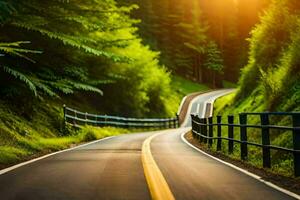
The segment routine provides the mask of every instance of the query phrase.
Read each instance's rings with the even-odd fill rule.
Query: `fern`
[[[24,74],[18,71],[6,66],[1,66],[1,67],[5,73],[9,74],[10,75],[16,79],[25,83],[32,92],[33,92],[36,97],[37,95],[37,91],[36,87],[32,81]]]
[[[10,15],[15,12],[16,12],[15,8],[8,2],[3,0],[0,0],[0,24],[5,22]]]
[[[35,87],[45,94],[51,97],[58,98],[60,98],[48,85],[44,84],[42,80],[32,77],[31,78],[32,82],[34,83]]]
[[[67,95],[72,94],[77,90],[92,92],[97,93],[101,95],[103,95],[103,92],[99,89],[96,87],[83,83],[79,83],[72,80],[64,79],[60,79],[62,80],[54,81],[42,81],[42,82],[50,87]]]
[[[97,65],[101,66],[104,63],[109,66],[113,62],[126,62],[133,61],[119,50],[128,46],[136,37],[134,33],[137,30],[131,25],[137,22],[136,20],[131,20],[127,14],[136,6],[124,7],[117,7],[117,3],[112,0],[90,0],[86,1],[78,0],[71,1],[67,0],[49,0],[45,1],[35,0],[26,1],[10,0],[0,0],[0,29],[5,33],[14,32],[12,36],[4,34],[3,40],[11,40],[15,38],[28,38],[33,41],[35,41],[34,45],[39,49],[43,49],[46,55],[40,58],[35,58],[36,62],[27,55],[43,53],[41,51],[26,49],[21,46],[31,43],[28,41],[23,41],[7,43],[0,43],[0,56],[5,56],[10,55],[5,60],[7,63],[18,63],[22,61],[18,60],[13,60],[12,57],[23,58],[33,63],[26,63],[26,69],[16,68],[10,64],[8,68],[1,67],[6,74],[9,74],[18,80],[26,83],[26,86],[38,97],[43,94],[51,97],[58,98],[60,94],[71,94],[79,90],[98,93],[97,94],[103,95],[103,93],[98,87],[103,84],[110,84],[115,82],[116,77],[109,77],[109,70],[89,70],[90,66]],[[1,20],[4,15],[3,9],[10,15],[10,19],[2,22]],[[92,77],[108,77],[103,80],[94,80]],[[92,76],[91,71],[97,72],[96,76]]]
[[[119,62],[122,61],[127,60],[126,58],[119,56],[113,53],[111,53],[101,50],[96,49],[92,47],[81,43],[82,38],[74,36],[71,36],[63,33],[59,33],[48,31],[48,30],[33,26],[30,22],[13,22],[12,24],[16,26],[24,28],[31,31],[36,31],[42,34],[47,36],[51,39],[53,39],[60,40],[64,45],[68,45],[79,49],[84,51],[84,52],[98,56],[102,56],[111,59],[115,62]]]
[[[52,82],[54,81],[43,81],[47,84],[52,88],[58,91],[62,92],[62,93],[67,95],[75,93],[74,92],[74,91],[71,86],[67,84],[64,80],[59,80],[61,81]]]
[[[0,43],[0,51],[4,52],[6,54],[20,57],[32,62],[36,62],[30,58],[29,57],[24,54],[26,53],[33,53],[37,54],[38,53],[43,53],[40,51],[25,49],[21,48],[21,45],[24,44],[28,44],[31,42],[29,41],[17,41],[19,42],[4,43]]]
[[[79,83],[71,81],[68,81],[71,86],[76,89],[79,90],[85,91],[99,93],[97,94],[103,95],[103,92],[99,89],[90,85],[85,84],[83,83]]]

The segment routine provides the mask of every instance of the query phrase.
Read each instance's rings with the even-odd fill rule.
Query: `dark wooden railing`
[[[208,118],[200,118],[196,115],[191,115],[192,119],[192,131],[193,137],[198,139],[202,143],[207,143],[208,147],[212,147],[213,142],[216,141],[216,150],[221,152],[222,148],[222,140],[228,141],[228,153],[232,154],[234,150],[234,143],[240,144],[240,156],[241,160],[247,160],[248,156],[248,145],[258,147],[262,149],[262,153],[263,167],[267,168],[271,168],[271,150],[277,150],[293,154],[294,166],[294,173],[296,177],[300,177],[300,113],[292,113],[278,112],[274,113],[266,112],[261,113],[243,113],[239,114],[239,124],[234,124],[234,116],[228,116],[227,123],[222,123],[222,116],[217,116],[215,124],[212,117]],[[293,136],[293,149],[289,148],[271,145],[270,140],[270,131],[271,129],[287,131],[291,131]],[[288,116],[292,117],[292,126],[282,126],[274,125],[270,124],[270,116]],[[261,143],[252,142],[248,141],[248,129],[251,128],[260,129],[261,135]],[[260,117],[260,125],[253,125],[247,124],[247,118],[251,115]],[[235,126],[239,128],[239,139],[235,139],[234,134],[234,130]],[[226,127],[227,137],[222,136],[222,127]],[[214,132],[218,132],[215,134]]]
[[[91,114],[78,111],[74,109],[64,106],[63,111],[64,109],[64,121],[65,125],[66,123],[70,124],[74,126],[82,126],[86,125],[97,126],[109,126],[127,128],[140,128],[144,129],[149,128],[166,129],[171,128],[175,128],[179,126],[178,121],[178,117],[173,118],[161,119],[149,119],[131,118],[127,118],[114,116],[102,115]]]

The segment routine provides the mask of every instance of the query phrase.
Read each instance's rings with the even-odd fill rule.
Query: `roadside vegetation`
[[[63,117],[62,102],[67,103],[69,105],[74,105],[83,111],[88,111],[92,113],[97,113],[97,110],[91,105],[84,101],[77,100],[75,103],[73,99],[64,98],[60,100],[44,101],[35,105],[34,110],[30,113],[24,113],[27,115],[20,115],[18,109],[11,103],[4,101],[0,101],[0,168],[2,168],[40,155],[67,148],[86,142],[110,136],[125,134],[146,130],[116,128],[110,127],[105,127],[99,128],[90,126],[77,130],[68,125],[65,130],[63,123]],[[170,105],[174,111],[174,115],[177,110],[182,97],[190,93],[203,90],[208,90],[207,86],[198,84],[179,77],[173,77],[172,80],[173,99],[170,99]]]
[[[176,76],[172,76],[171,87],[172,87],[172,91],[175,91],[177,96],[181,99],[180,100],[185,96],[192,93],[199,92],[207,91],[211,89],[208,85],[199,83],[192,81],[186,79],[175,75]]]
[[[86,142],[110,136],[134,132],[134,130],[128,130],[119,128],[105,127],[101,128],[89,127],[85,127],[77,130],[72,127],[67,126],[67,129],[63,131],[64,127],[62,123],[62,108],[53,104],[37,108],[39,111],[33,114],[31,120],[28,120],[21,116],[17,115],[2,102],[0,105],[0,168],[6,167],[10,165],[48,153],[67,148]]]
[[[64,104],[84,112],[131,117],[174,117],[182,97],[187,91],[177,92],[172,85],[171,72],[159,62],[159,52],[152,51],[148,46],[143,44],[141,39],[137,33],[137,24],[139,20],[132,19],[129,15],[138,6],[134,5],[121,6],[114,0],[65,1],[51,0],[44,2],[33,0],[26,1],[6,0],[0,0],[0,149],[0,165],[6,166],[34,156],[66,148],[84,142],[112,135],[122,134],[137,131],[113,128],[96,128],[88,127],[79,131],[63,129],[62,105]],[[191,82],[180,80],[185,84]]]
[[[274,1],[262,17],[260,22],[252,32],[250,40],[250,49],[248,63],[242,72],[237,92],[221,98],[215,102],[215,116],[220,115],[225,116],[223,120],[227,120],[225,117],[230,114],[235,115],[238,124],[238,114],[242,112],[283,111],[300,111],[299,101],[300,103],[300,89],[299,85],[300,75],[299,61],[300,53],[300,25],[300,6],[298,1],[288,0]],[[292,155],[276,151],[272,151],[272,171],[292,177],[293,171]],[[292,133],[283,131],[271,131],[271,144],[285,147],[292,148]],[[261,150],[252,146],[249,151],[249,162],[261,168],[262,158]],[[286,125],[291,126],[291,119],[288,117],[272,117],[269,122],[278,125]],[[248,135],[250,141],[261,142],[261,135],[260,130],[250,129]],[[247,120],[249,124],[260,124],[260,117],[251,117]],[[236,147],[233,157],[238,157],[239,153]],[[235,133],[239,133],[238,129]]]

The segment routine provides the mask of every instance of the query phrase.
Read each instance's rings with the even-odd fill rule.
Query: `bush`
[[[166,69],[160,66],[158,62],[158,53],[149,50],[149,48],[142,45],[138,40],[126,48],[120,51],[119,49],[113,49],[116,53],[133,59],[133,61],[126,63],[114,63],[113,73],[125,78],[118,79],[115,84],[108,85],[103,89],[104,93],[102,107],[107,109],[107,113],[115,115],[121,115],[129,117],[165,117],[174,116],[177,106],[173,107],[169,107],[169,103],[168,100],[173,98],[170,83],[171,81],[170,76]]]
[[[239,91],[236,97],[236,101],[246,98],[258,88],[264,98],[265,109],[271,111],[282,109],[279,105],[284,103],[288,100],[284,97],[289,95],[299,80],[299,64],[300,28],[299,24],[300,20],[300,15],[295,11],[300,9],[295,6],[291,0],[285,0],[281,1],[274,1],[263,17],[261,18],[261,22],[252,32],[252,36],[250,40],[249,64],[243,69],[240,81],[240,86]]]
[[[97,139],[97,137],[94,131],[90,130],[89,130],[84,134],[83,141],[83,142],[87,142],[92,141]]]

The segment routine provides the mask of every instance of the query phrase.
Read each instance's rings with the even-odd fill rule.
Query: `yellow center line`
[[[153,138],[164,133],[157,133],[146,139],[143,144],[142,149],[142,162],[147,183],[153,200],[175,200],[175,199],[166,181],[156,163],[152,155],[150,147],[150,144]]]

